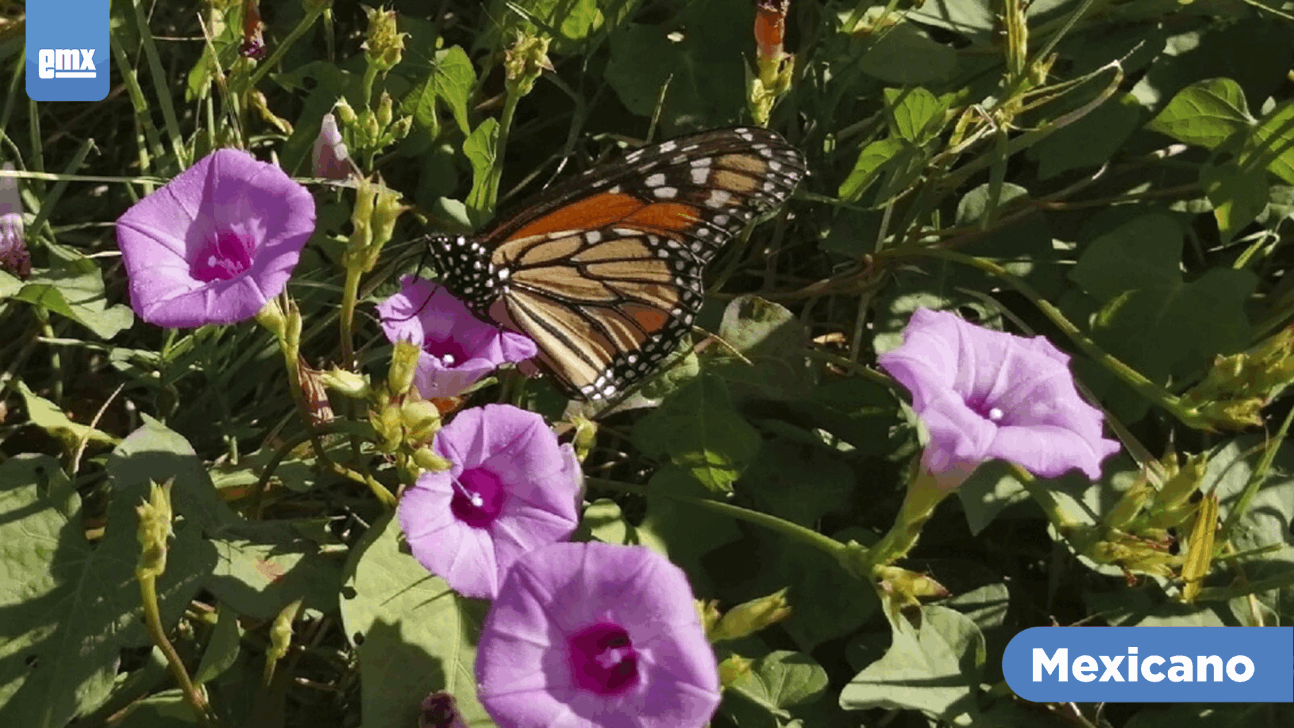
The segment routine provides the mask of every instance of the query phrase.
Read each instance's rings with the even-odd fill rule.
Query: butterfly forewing
[[[644,148],[553,187],[476,239],[446,239],[454,250],[442,277],[451,290],[465,296],[474,309],[493,316],[497,323],[529,335],[539,346],[541,361],[570,395],[598,400],[624,390],[648,375],[688,331],[703,299],[703,268],[726,241],[762,210],[785,202],[806,172],[802,155],[775,133],[756,127],[703,132]]]

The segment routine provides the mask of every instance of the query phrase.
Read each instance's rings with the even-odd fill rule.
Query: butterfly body
[[[440,264],[441,282],[480,316],[531,337],[538,345],[540,362],[570,395],[593,400],[609,398],[647,376],[673,350],[690,327],[702,303],[704,268],[731,236],[745,226],[758,211],[784,203],[805,173],[804,157],[777,134],[761,128],[736,128],[699,133],[646,147],[552,187],[480,236],[433,236],[429,243]]]

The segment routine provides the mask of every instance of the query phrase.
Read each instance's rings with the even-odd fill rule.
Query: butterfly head
[[[439,274],[439,282],[477,314],[486,318],[491,305],[499,298],[503,279],[500,272],[492,262],[488,250],[471,236],[437,234],[428,237],[428,244]]]

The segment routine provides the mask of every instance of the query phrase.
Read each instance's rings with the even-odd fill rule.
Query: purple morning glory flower
[[[421,345],[422,351],[413,383],[424,398],[443,398],[457,396],[482,377],[506,362],[519,362],[534,356],[537,351],[534,342],[524,335],[499,329],[476,318],[467,307],[444,288],[424,279],[405,276],[401,279],[402,289],[377,306],[384,333],[390,341],[408,340]]]
[[[1025,338],[976,326],[951,313],[920,309],[914,313],[905,331],[903,345],[877,358],[881,366],[912,393],[914,409],[932,438],[922,461],[932,472],[965,471],[990,458],[1011,461],[1040,476],[1052,479],[1075,467],[1094,480],[1100,477],[1100,462],[1119,450],[1119,442],[1102,438],[1102,412],[1080,399],[1067,365],[1070,358],[1043,337]]]
[[[485,620],[477,649],[476,670],[479,698],[499,726],[510,728],[699,728],[709,721],[720,700],[717,665],[693,604],[693,594],[683,571],[649,548],[594,543],[556,543],[523,556],[510,571]]]
[[[206,324],[231,324],[254,316],[268,301],[282,292],[315,225],[315,204],[309,192],[274,165],[260,161],[245,151],[223,148],[207,156],[126,211],[117,221],[118,242],[130,284],[132,309],[144,320],[163,327],[194,327]]]
[[[583,482],[580,466],[570,444],[560,444],[541,416],[509,405],[491,405],[462,411],[437,433],[433,449],[453,464],[450,470],[424,473],[402,496],[397,514],[415,559],[461,594],[478,598],[493,598],[509,568],[521,556],[537,548],[567,538],[577,525]]]

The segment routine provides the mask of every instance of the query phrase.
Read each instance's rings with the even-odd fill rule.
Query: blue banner
[[[1035,627],[1016,634],[1005,650],[1002,669],[1007,683],[1018,696],[1036,702],[1294,702],[1294,627]]]
[[[26,4],[26,87],[29,98],[38,101],[99,101],[107,95],[109,88],[109,58],[110,0],[38,0]]]

